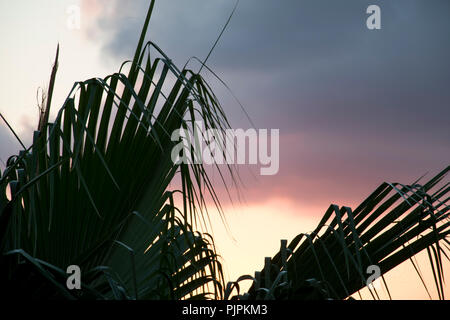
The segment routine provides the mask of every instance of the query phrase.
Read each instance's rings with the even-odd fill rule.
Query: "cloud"
[[[0,168],[4,168],[7,160],[9,157],[17,153],[20,148],[17,142],[12,134],[7,127],[6,127],[2,124],[0,124],[0,160],[1,158],[0,164]]]
[[[351,0],[347,1],[287,0],[241,0],[238,9],[209,62],[221,77],[225,79],[245,106],[258,128],[279,128],[282,136],[280,175],[248,182],[247,194],[251,201],[281,195],[306,201],[324,201],[324,195],[350,201],[359,199],[383,180],[409,182],[429,169],[437,170],[448,164],[450,153],[448,122],[450,118],[450,42],[449,1],[437,0],[430,3],[408,0],[376,1],[381,8],[382,30],[372,31],[366,28],[366,9],[373,1]],[[156,2],[149,35],[177,64],[182,64],[192,55],[204,58],[219,33],[233,6],[234,1],[172,0]],[[95,40],[102,42],[104,55],[120,61],[132,57],[149,1],[108,1],[107,12],[99,15],[93,28],[100,37]],[[234,127],[248,126],[232,99],[219,89]]]
[[[382,31],[369,31],[365,26],[365,10],[371,1],[311,1],[285,0],[282,5],[277,1],[242,0],[228,30],[211,58],[211,63],[233,86],[252,113],[261,115],[261,124],[276,120],[286,128],[295,129],[298,125],[307,126],[314,124],[326,125],[331,117],[347,125],[351,123],[367,128],[366,116],[384,123],[382,128],[395,132],[400,124],[402,130],[414,130],[411,121],[423,116],[427,122],[437,122],[433,127],[441,127],[444,118],[436,114],[450,115],[448,105],[450,95],[443,92],[450,79],[449,42],[444,40],[450,36],[450,22],[444,14],[450,5],[445,1],[436,1],[433,6],[425,6],[419,1],[379,1],[382,11]],[[233,2],[196,0],[190,1],[173,0],[156,2],[149,34],[179,65],[193,55],[203,58],[214,41],[233,6]],[[96,27],[103,32],[103,49],[106,54],[122,60],[130,58],[135,47],[149,1],[108,1],[107,13],[100,15]],[[403,121],[391,121],[401,117]],[[425,105],[429,112],[423,112]]]

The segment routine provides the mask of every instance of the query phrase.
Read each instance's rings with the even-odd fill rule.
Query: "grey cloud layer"
[[[0,168],[4,168],[4,166],[8,158],[13,155],[17,154],[17,153],[20,148],[18,143],[15,139],[10,131],[4,125],[0,123],[0,160],[1,158],[0,164]]]
[[[376,1],[382,9],[382,31],[370,31],[365,28],[365,8],[374,1],[351,0],[347,1],[242,0],[228,30],[211,58],[210,62],[232,85],[249,110],[262,125],[280,126],[293,131],[300,125],[304,128],[338,122],[374,131],[381,126],[387,131],[430,129],[448,140],[449,130],[443,130],[445,118],[450,118],[450,95],[446,89],[450,83],[450,18],[450,1]],[[150,35],[177,63],[184,63],[192,54],[204,58],[233,6],[233,1],[180,0],[156,1]],[[100,19],[97,27],[113,34],[104,44],[104,52],[121,59],[129,58],[133,52],[149,1],[115,1],[107,1],[114,9],[113,14]]]
[[[258,127],[280,128],[282,134],[297,135],[298,139],[290,139],[289,145],[281,145],[282,154],[280,175],[257,183],[259,197],[265,185],[269,193],[274,186],[286,193],[297,194],[313,171],[324,190],[346,190],[338,180],[345,177],[349,184],[357,181],[371,185],[364,194],[382,180],[396,179],[409,181],[428,170],[436,170],[447,164],[450,157],[450,131],[448,125],[450,112],[450,0],[406,0],[386,1],[348,0],[344,1],[292,0],[241,0],[237,11],[209,63],[231,86],[233,90],[243,103]],[[182,64],[192,55],[202,58],[206,55],[233,7],[234,1],[216,0],[159,0],[156,4],[149,36],[162,47],[177,63]],[[120,61],[132,55],[149,1],[108,1],[114,8],[114,14],[101,18],[98,27],[114,35],[103,40],[104,52]],[[376,2],[382,9],[382,30],[370,31],[365,26],[366,8]],[[236,108],[227,111],[236,127],[248,125]],[[295,179],[304,179],[294,189]],[[225,96],[224,106],[233,101]]]

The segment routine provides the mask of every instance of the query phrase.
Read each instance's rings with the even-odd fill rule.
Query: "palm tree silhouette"
[[[243,276],[235,282],[226,283],[212,237],[202,230],[207,226],[206,192],[222,213],[219,200],[202,164],[175,164],[170,157],[174,144],[169,133],[200,120],[206,127],[224,130],[230,127],[225,114],[212,89],[200,74],[185,68],[179,69],[155,43],[144,41],[154,4],[152,0],[133,60],[123,64],[119,72],[101,79],[92,79],[75,83],[53,123],[48,118],[58,59],[57,53],[48,95],[32,145],[8,159],[5,171],[0,173],[0,275],[12,297],[51,299],[344,299],[367,285],[367,266],[377,265],[382,275],[424,249],[428,251],[440,298],[444,298],[442,279],[442,257],[448,249],[442,242],[448,243],[448,183],[440,187],[449,167],[423,185],[382,184],[356,209],[331,205],[314,232],[300,235],[291,242],[282,241],[281,250],[272,258],[266,258],[265,268],[254,276]],[[82,271],[81,290],[69,290],[66,285],[68,267],[76,265]],[[254,284],[247,293],[240,294],[238,283],[250,279]],[[180,188],[172,189],[168,184],[179,181]]]

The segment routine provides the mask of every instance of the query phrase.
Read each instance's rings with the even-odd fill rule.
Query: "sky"
[[[273,176],[258,176],[252,168],[242,170],[245,199],[233,205],[228,202],[223,188],[218,183],[217,188],[224,202],[233,239],[218,223],[214,230],[231,278],[263,268],[263,257],[275,254],[281,238],[291,239],[298,233],[312,230],[330,203],[355,207],[383,181],[409,183],[428,172],[430,177],[447,166],[450,158],[450,132],[448,124],[450,117],[450,42],[450,1],[399,0],[395,1],[361,0],[332,1],[304,0],[241,0],[228,27],[207,63],[225,81],[242,104],[257,128],[280,129],[280,172]],[[31,1],[18,0],[13,2],[0,1],[0,69],[3,75],[0,79],[0,111],[17,131],[22,140],[28,144],[38,120],[36,91],[47,84],[57,43],[61,46],[60,65],[54,97],[54,105],[61,105],[75,81],[110,74],[117,71],[122,61],[132,58],[148,5],[148,1],[88,0],[49,0]],[[159,45],[179,66],[193,56],[205,58],[233,8],[234,0],[161,0],[156,2],[148,37]],[[247,128],[251,126],[231,94],[215,82],[216,91],[234,128]],[[392,275],[400,298],[427,298],[418,281],[412,284],[401,270]],[[19,146],[5,126],[0,124],[0,158],[3,163]],[[368,30],[366,9],[372,3],[381,7],[381,30]],[[67,10],[72,4],[81,7],[81,29],[67,29]]]

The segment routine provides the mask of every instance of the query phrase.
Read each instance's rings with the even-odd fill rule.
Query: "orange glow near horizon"
[[[218,253],[223,259],[226,281],[235,281],[239,276],[247,274],[253,276],[255,271],[263,270],[265,257],[272,257],[278,252],[281,239],[287,239],[288,243],[296,236],[301,233],[310,232],[316,227],[327,207],[320,208],[303,206],[285,199],[273,198],[262,204],[253,203],[233,208],[228,206],[224,208],[226,218],[230,231],[227,231],[218,215],[211,210],[211,218],[213,226],[213,234]],[[392,299],[411,300],[430,299],[424,287],[411,262],[408,261],[390,271],[384,276]],[[438,298],[433,277],[429,264],[427,254],[423,251],[414,257],[414,262],[419,266],[421,274],[433,300]],[[379,278],[374,284],[380,299],[389,299],[386,289]],[[360,292],[363,299],[373,299],[366,287]],[[450,271],[450,263],[443,257],[444,271]],[[250,281],[244,281],[241,285],[241,290],[245,290],[251,285]],[[446,299],[450,296],[450,287],[443,285]],[[353,296],[356,300],[361,298],[356,292]]]
[[[421,36],[409,29],[391,28],[393,38],[385,42],[370,41],[358,38],[360,30],[349,25],[340,32],[333,26],[317,31],[328,35],[336,47],[320,47],[329,44],[320,37],[299,19],[299,38],[321,46],[302,48],[292,47],[291,34],[282,37],[279,29],[271,36],[261,32],[265,26],[248,14],[258,10],[244,10],[238,13],[208,63],[228,83],[259,128],[280,128],[280,170],[278,175],[264,177],[242,170],[244,203],[230,204],[220,176],[212,174],[210,178],[222,203],[229,229],[225,227],[214,207],[208,204],[217,251],[222,256],[227,281],[233,281],[243,274],[252,275],[263,268],[265,257],[272,257],[279,249],[281,239],[292,240],[296,235],[313,230],[331,203],[354,208],[384,181],[410,183],[429,170],[428,178],[447,165],[450,153],[446,110],[450,96],[443,95],[449,82],[446,66],[434,65],[432,61],[449,62],[441,40],[443,34],[431,32],[435,26],[424,17],[427,27],[419,40],[408,36]],[[130,39],[140,31],[143,12],[132,6],[143,1],[123,2],[105,0],[4,1],[0,5],[0,29],[5,31],[2,37],[0,67],[4,76],[0,81],[0,110],[27,146],[31,144],[38,121],[36,90],[47,85],[57,44],[61,47],[59,66],[52,103],[51,118],[55,116],[75,82],[97,77],[104,77],[117,71],[122,63],[122,55],[132,54],[135,44]],[[210,50],[209,36],[200,32],[220,27],[219,19],[211,22],[202,18],[217,18],[211,9],[211,15],[186,16],[182,2],[177,10],[169,10],[174,3],[159,1],[160,6],[155,9],[149,34],[175,60],[205,53],[202,46]],[[386,279],[393,299],[430,299],[410,261],[406,262],[386,274]],[[0,169],[8,156],[19,150],[19,144],[0,120]],[[426,252],[421,252],[416,258],[432,299],[438,299]],[[80,4],[82,13],[81,30],[67,30],[67,6]],[[239,105],[225,105],[232,126],[243,118]],[[264,49],[249,59],[245,47],[258,46],[260,42]],[[420,53],[415,45],[432,50],[436,46],[438,55],[425,59],[429,52]],[[411,57],[393,45],[404,40]],[[270,51],[283,46],[266,44],[285,39],[286,50]],[[119,40],[117,48],[125,50],[111,53],[111,39]],[[232,100],[221,86],[219,101]],[[443,255],[444,271],[450,274],[450,263]],[[311,23],[327,24],[324,20],[311,15]],[[429,112],[417,107],[424,98]],[[388,295],[381,285],[379,292],[382,299],[387,299]],[[365,288],[360,294],[366,299],[373,299]],[[450,287],[444,285],[447,300],[450,295]],[[118,33],[117,26],[125,27],[124,34]],[[175,180],[170,187],[174,189],[180,186]],[[240,288],[248,288],[250,284],[247,280]],[[195,36],[183,33],[196,30]],[[393,53],[389,61],[387,53],[390,49]],[[273,6],[283,10],[274,0]],[[237,47],[238,39],[245,45]],[[190,52],[200,47],[202,52]],[[276,29],[275,19],[270,27]],[[404,65],[408,60],[413,68]],[[410,19],[406,16],[397,23]],[[192,22],[196,29],[188,28]]]

